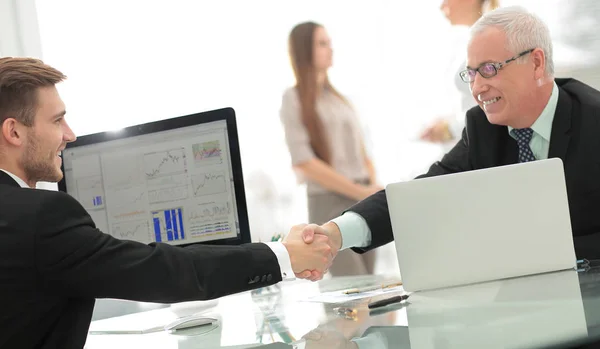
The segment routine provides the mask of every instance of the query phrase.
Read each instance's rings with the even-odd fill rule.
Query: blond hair
[[[38,104],[38,88],[53,86],[67,78],[66,76],[58,70],[47,65],[40,60],[31,58],[11,57],[0,58],[0,125],[8,118],[13,118],[27,126],[32,126]]]

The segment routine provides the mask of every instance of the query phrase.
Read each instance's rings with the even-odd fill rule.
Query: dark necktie
[[[527,162],[536,160],[532,151],[529,145],[534,131],[530,128],[524,128],[522,129],[513,129],[513,134],[516,138],[519,149],[519,162]]]

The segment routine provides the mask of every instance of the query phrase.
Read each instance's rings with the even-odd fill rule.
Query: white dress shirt
[[[371,243],[371,232],[364,218],[355,212],[349,211],[342,215],[331,220],[333,222],[337,225],[341,233],[342,241],[342,245],[341,250],[353,247],[368,247]]]
[[[279,264],[281,272],[282,280],[285,281],[290,281],[295,280],[295,275],[292,269],[290,257],[288,252],[284,245],[280,242],[264,242],[275,254]]]
[[[278,261],[280,268],[283,281],[290,281],[295,279],[295,275],[292,269],[290,257],[288,252],[284,245],[280,242],[266,242],[265,244],[272,250],[276,257]],[[4,169],[0,169],[2,171],[8,175],[14,180],[23,188],[30,188],[22,179],[10,172]]]

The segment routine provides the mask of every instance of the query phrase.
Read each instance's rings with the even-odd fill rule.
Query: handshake
[[[314,224],[303,224],[292,227],[289,233],[284,240],[283,244],[287,250],[290,257],[292,268],[297,278],[308,279],[312,281],[319,281],[328,270],[342,245],[342,240],[340,231],[335,223],[330,222],[321,226]]]

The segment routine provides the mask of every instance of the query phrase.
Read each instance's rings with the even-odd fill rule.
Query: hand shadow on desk
[[[359,347],[341,332],[337,330],[324,327],[318,327],[302,337],[306,342],[305,349],[355,349]]]
[[[338,331],[317,328],[301,338],[305,341],[304,349],[354,349],[358,347],[353,342]],[[288,344],[279,342],[260,346],[255,348],[274,349],[290,349],[295,348],[293,344]]]
[[[321,326],[302,337],[305,342],[304,349],[362,349],[366,348],[371,349],[411,349],[408,332],[408,328],[404,326],[379,326],[369,327],[361,337],[360,339],[354,339],[361,342],[360,346],[358,343],[346,337],[338,331],[329,329],[325,326]],[[277,348],[287,349],[294,348],[292,344],[278,343],[271,344],[258,347],[260,348],[279,349]],[[368,338],[371,339],[367,341],[360,341]]]
[[[359,308],[355,314],[350,318],[344,317],[335,317],[307,333],[302,337],[306,342],[305,349],[353,349],[358,348],[355,343],[350,340],[354,337],[360,336],[364,329],[364,325],[369,321],[369,311],[365,308]]]

